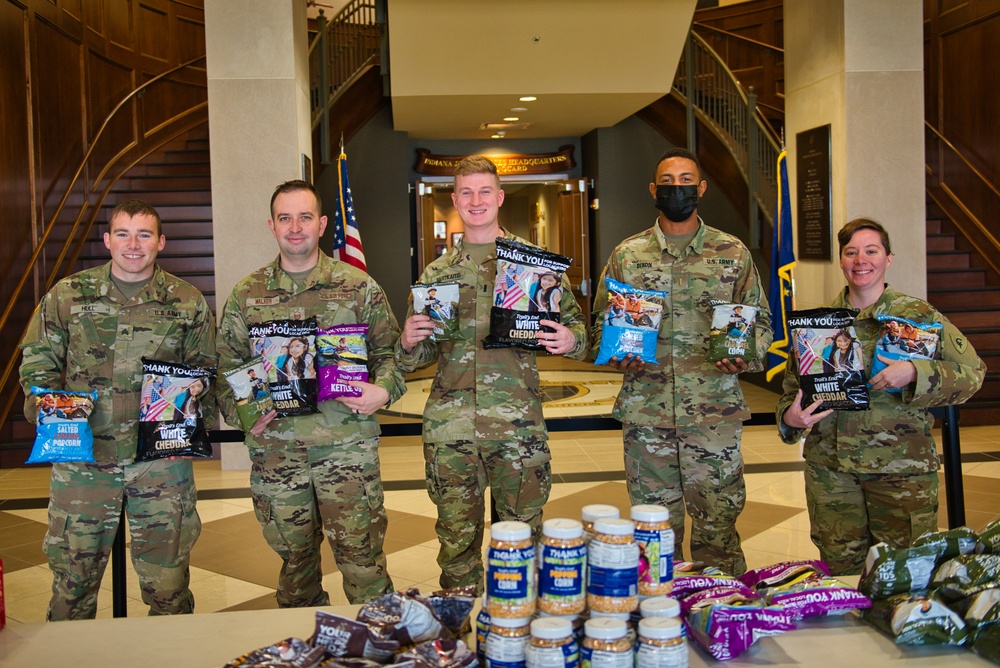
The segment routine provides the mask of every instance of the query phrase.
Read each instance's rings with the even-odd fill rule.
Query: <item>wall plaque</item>
[[[557,152],[537,154],[509,154],[485,155],[497,165],[499,175],[536,174],[548,174],[565,172],[575,167],[572,145],[564,145]],[[466,155],[441,155],[433,154],[427,149],[418,148],[416,162],[413,169],[418,173],[437,176],[452,176],[456,166]]]
[[[831,127],[830,124],[797,133],[796,139],[797,209],[798,259],[832,260],[832,219],[831,200],[832,196],[831,173]]]

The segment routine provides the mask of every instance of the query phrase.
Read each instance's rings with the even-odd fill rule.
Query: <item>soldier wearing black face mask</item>
[[[691,557],[739,576],[747,569],[735,523],[746,502],[740,448],[742,421],[750,416],[736,374],[761,370],[760,361],[750,365],[738,358],[706,363],[714,300],[756,306],[756,357],[761,360],[773,337],[767,301],[748,249],[737,238],[706,225],[697,215],[698,202],[708,188],[695,155],[683,149],[671,149],[659,159],[649,191],[660,214],[651,228],[625,240],[614,250],[604,270],[594,304],[593,351],[600,349],[604,311],[608,297],[604,275],[640,289],[668,292],[658,337],[656,357],[661,364],[645,364],[637,357],[611,358],[610,365],[626,373],[613,415],[623,423],[625,469],[631,504],[659,504],[669,509],[675,534],[675,560],[681,560],[685,509],[692,519]]]

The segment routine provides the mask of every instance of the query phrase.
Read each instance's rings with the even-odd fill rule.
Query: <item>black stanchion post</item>
[[[121,512],[118,528],[112,547],[112,586],[113,618],[127,617],[126,554],[126,515],[124,507]]]
[[[944,472],[945,495],[947,506],[949,528],[954,528],[965,525],[964,491],[959,430],[959,412],[957,406],[949,405],[934,413],[942,418],[942,445]]]

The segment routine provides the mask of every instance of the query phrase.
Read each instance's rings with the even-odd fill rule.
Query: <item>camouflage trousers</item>
[[[196,510],[196,494],[191,461],[175,459],[136,463],[122,466],[75,463],[54,464],[51,473],[47,531],[43,544],[54,579],[47,617],[50,621],[95,618],[98,594],[124,504],[129,528],[131,560],[139,579],[142,601],[150,606],[149,615],[192,613],[195,600],[189,586],[190,552],[201,532],[201,523]]]
[[[746,495],[740,446],[742,423],[737,422],[681,429],[626,425],[623,431],[626,482],[632,504],[655,504],[665,506],[670,512],[670,523],[675,532],[675,561],[683,558],[682,542],[685,531],[685,508],[692,521],[690,545],[693,559],[718,567],[730,574],[739,575],[746,571],[746,563],[735,523],[745,505]]]
[[[834,575],[861,573],[869,548],[874,544],[885,542],[893,547],[906,547],[917,537],[926,531],[937,531],[938,499],[938,478],[936,472],[910,475],[884,474],[858,474],[839,471],[808,460],[805,467],[805,491],[811,526],[811,538]]]
[[[483,593],[485,575],[482,558],[485,523],[485,493],[488,485],[500,520],[514,520],[529,523],[537,537],[540,533],[542,512],[551,488],[550,454],[546,440],[531,441],[466,441],[424,444],[425,468],[428,494],[437,507],[438,518],[435,527],[440,545],[438,559],[442,571],[440,583],[443,588],[469,585],[476,586],[478,595]]]
[[[252,463],[250,483],[256,517],[261,525],[266,542],[282,559],[276,595],[279,607],[301,607],[329,605],[329,596],[323,587],[320,550],[325,534],[343,578],[344,591],[350,603],[361,603],[394,590],[387,569],[383,545],[387,523],[378,454],[379,438],[372,438],[344,444],[276,449],[250,449]]]

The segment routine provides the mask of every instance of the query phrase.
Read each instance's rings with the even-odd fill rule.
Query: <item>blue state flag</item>
[[[772,269],[770,278],[769,299],[774,339],[767,352],[766,363],[766,378],[768,382],[776,375],[784,372],[789,357],[790,339],[787,324],[788,313],[793,310],[793,292],[792,271],[796,263],[793,249],[792,228],[792,220],[786,159],[788,154],[783,150],[778,157],[777,171],[778,193],[774,223],[771,258]]]

